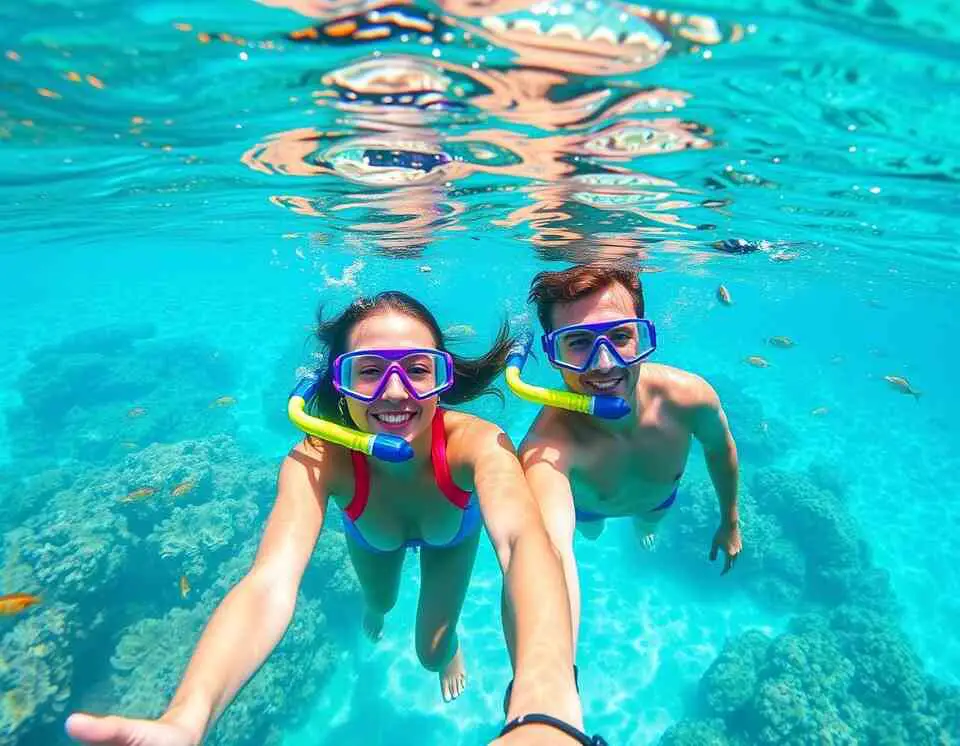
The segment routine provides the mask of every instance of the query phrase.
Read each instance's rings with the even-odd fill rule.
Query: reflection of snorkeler
[[[737,501],[738,462],[735,444],[716,393],[702,378],[676,368],[643,362],[655,349],[654,325],[645,319],[642,289],[636,273],[604,263],[539,274],[533,282],[530,294],[546,334],[543,341],[550,362],[559,369],[568,390],[592,396],[622,397],[632,410],[621,420],[606,420],[557,408],[542,408],[521,447],[521,461],[552,538],[561,554],[570,595],[576,645],[580,603],[577,572],[573,551],[574,526],[590,540],[600,536],[607,518],[630,516],[642,545],[652,547],[657,526],[676,499],[679,482],[687,461],[692,436],[701,443],[720,505],[720,522],[709,553],[712,561],[722,549],[726,556],[723,573],[731,570],[741,549]]]
[[[388,191],[356,195],[355,201],[332,208],[314,204],[309,197],[290,195],[275,196],[273,202],[304,215],[329,216],[329,210],[361,207],[398,217],[402,220],[383,223],[355,221],[353,227],[368,231],[384,250],[403,249],[407,229],[413,229],[414,246],[424,245],[435,228],[455,229],[457,217],[465,210],[459,202],[442,200],[438,190],[477,174],[530,179],[544,183],[523,189],[536,204],[516,209],[501,224],[509,227],[530,221],[536,231],[536,240],[545,243],[579,240],[581,234],[563,225],[575,207],[584,205],[631,212],[649,223],[672,227],[688,227],[672,211],[690,206],[688,201],[670,196],[684,192],[672,182],[642,175],[584,174],[567,179],[576,169],[568,156],[586,156],[615,164],[643,156],[712,147],[701,126],[672,118],[645,120],[623,120],[594,132],[536,138],[500,129],[477,130],[463,135],[440,137],[431,130],[383,127],[383,132],[370,132],[349,137],[306,128],[280,133],[246,151],[242,161],[254,170],[281,175],[335,175],[366,186],[392,188]]]
[[[742,39],[744,29],[736,24],[723,30],[714,18],[655,10],[613,0],[447,0],[438,1],[442,14],[425,11],[404,0],[369,0],[359,3],[348,0],[313,2],[306,0],[260,0],[266,4],[289,7],[322,23],[286,35],[289,40],[309,43],[374,41],[401,36],[401,41],[478,46],[478,41],[513,51],[515,64],[591,76],[617,75],[644,70],[656,64],[671,48],[690,49]]]
[[[291,620],[301,580],[319,537],[332,498],[343,514],[347,546],[366,601],[363,629],[373,639],[380,637],[384,616],[396,603],[406,548],[419,548],[420,586],[415,638],[417,655],[427,669],[438,672],[444,700],[458,697],[467,679],[457,629],[483,526],[491,538],[504,576],[504,604],[516,681],[510,705],[511,716],[540,711],[582,728],[582,717],[574,683],[569,619],[560,567],[508,437],[496,425],[471,415],[444,409],[440,403],[464,403],[482,394],[502,370],[509,343],[503,333],[488,353],[477,359],[457,358],[446,350],[443,335],[431,313],[411,297],[393,292],[354,302],[339,317],[321,325],[320,335],[330,354],[317,392],[317,406],[328,420],[340,419],[365,431],[401,437],[414,448],[411,460],[389,464],[311,437],[294,447],[280,469],[277,497],[252,568],[220,604],[206,628],[171,705],[158,722],[72,715],[66,726],[71,736],[84,742],[122,746],[183,746],[200,743],[204,734],[281,639]],[[537,739],[538,728],[521,728],[501,743],[519,746]]]

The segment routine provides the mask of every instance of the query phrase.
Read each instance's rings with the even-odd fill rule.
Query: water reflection
[[[713,148],[711,127],[676,115],[690,101],[691,93],[620,75],[649,69],[669,53],[700,52],[704,47],[742,39],[744,27],[707,18],[596,0],[552,2],[525,0],[448,0],[428,7],[396,2],[308,2],[304,0],[261,0],[262,4],[295,10],[314,24],[285,34],[295,44],[364,51],[323,71],[304,71],[300,84],[317,86],[310,94],[315,107],[335,114],[337,129],[302,127],[271,134],[245,152],[242,162],[259,173],[318,179],[309,189],[301,182],[270,201],[305,217],[344,218],[344,230],[360,231],[382,251],[420,253],[440,231],[461,230],[460,217],[470,208],[471,220],[511,229],[546,256],[569,257],[589,243],[593,248],[637,255],[641,239],[682,248],[693,241],[688,232],[716,227],[695,213],[709,203],[693,187],[638,169],[638,158]],[[492,211],[476,211],[471,203],[450,199],[453,192],[473,193],[511,186],[509,204]],[[363,191],[340,194],[336,182],[362,185]],[[595,228],[610,223],[610,230],[599,240]],[[734,184],[737,172],[720,175]]]

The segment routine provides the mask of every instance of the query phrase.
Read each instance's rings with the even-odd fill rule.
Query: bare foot
[[[364,613],[362,624],[363,630],[371,641],[376,642],[380,640],[382,636],[382,632],[384,624],[384,615],[376,613],[368,609]]]
[[[458,644],[458,649],[454,656],[444,669],[439,675],[442,695],[444,701],[449,702],[459,697],[464,691],[466,684],[466,675],[465,666],[462,653],[462,648]]]
[[[595,520],[591,521],[578,521],[576,524],[577,529],[586,539],[593,540],[597,539],[602,533],[605,527],[605,520]]]
[[[653,551],[656,546],[656,535],[657,523],[650,523],[643,521],[636,517],[633,522],[635,534],[642,549]]]

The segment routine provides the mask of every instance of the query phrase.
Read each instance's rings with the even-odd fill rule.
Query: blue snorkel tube
[[[382,433],[367,433],[312,416],[305,411],[307,402],[314,398],[320,379],[319,372],[315,372],[301,379],[291,393],[288,400],[288,417],[300,430],[319,438],[388,462],[402,462],[411,459],[414,454],[412,446],[400,436]]]
[[[524,382],[521,377],[522,371],[530,353],[534,334],[527,328],[522,331],[507,357],[505,378],[510,390],[520,398],[533,403],[591,415],[605,419],[620,419],[632,411],[627,401],[619,397],[600,395],[593,396],[535,386]]]

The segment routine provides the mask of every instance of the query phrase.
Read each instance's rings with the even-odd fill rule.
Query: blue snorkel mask
[[[619,366],[628,367],[647,359],[656,350],[656,332],[653,322],[643,319],[631,318],[598,323],[566,326],[544,335],[541,341],[548,358],[554,367],[584,372],[595,366],[603,349]],[[535,386],[522,381],[521,374],[532,347],[533,333],[527,328],[522,333],[507,359],[506,381],[511,390],[520,398],[538,404],[588,414],[605,419],[620,419],[631,412],[630,404],[621,397],[581,394]]]

